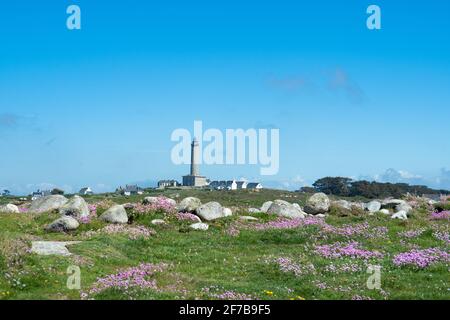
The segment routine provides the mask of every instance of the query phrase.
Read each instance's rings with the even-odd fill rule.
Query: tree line
[[[356,181],[350,178],[342,177],[325,177],[314,182],[313,187],[304,187],[299,190],[302,192],[321,192],[338,196],[362,196],[368,198],[400,197],[407,193],[420,196],[424,194],[450,194],[449,190],[440,190],[432,189],[426,186],[418,185],[411,185],[404,183],[386,183],[371,181]]]

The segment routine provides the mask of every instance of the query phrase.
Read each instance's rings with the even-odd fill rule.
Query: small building
[[[177,187],[182,185],[177,181],[175,180],[161,180],[159,181],[158,182],[158,188],[163,188],[161,189],[168,187]]]
[[[212,189],[219,190],[237,190],[237,184],[235,180],[231,180],[229,181],[213,181],[209,183],[209,187]]]
[[[247,189],[254,190],[259,190],[263,188],[263,186],[259,183],[255,183],[251,182],[253,183],[248,183],[247,185]]]
[[[135,195],[142,195],[144,192],[143,188],[141,188],[136,185],[126,185],[125,188],[119,187],[120,188],[116,189],[116,192],[126,196]]]
[[[79,194],[82,195],[92,195],[93,193],[92,189],[89,187],[85,187],[81,189],[80,188]]]
[[[248,182],[244,181],[238,181],[236,182],[237,186],[237,189],[246,189],[248,184]]]
[[[39,190],[38,188],[38,190],[32,193],[31,196],[31,200],[33,201],[40,198],[47,196],[52,195],[52,194],[51,190]]]

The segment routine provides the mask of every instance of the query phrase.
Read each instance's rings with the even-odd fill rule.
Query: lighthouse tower
[[[190,174],[183,177],[183,186],[200,187],[207,186],[208,184],[206,177],[200,175],[199,169],[200,149],[199,143],[195,137],[191,144],[191,157]]]
[[[199,167],[198,163],[199,155],[199,144],[196,138],[193,139],[191,146],[191,160],[190,175],[193,176],[199,176]]]

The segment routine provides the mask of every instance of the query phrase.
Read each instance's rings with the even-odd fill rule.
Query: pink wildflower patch
[[[180,221],[186,221],[199,222],[199,218],[198,216],[191,213],[183,212],[179,212],[176,214],[176,218]]]
[[[443,211],[439,212],[433,212],[430,216],[430,220],[450,220],[450,211]]]
[[[337,259],[345,257],[367,259],[376,258],[380,258],[384,255],[379,252],[366,250],[359,248],[359,242],[352,242],[344,243],[338,242],[333,244],[317,245],[315,247],[315,252],[320,255],[326,258],[332,258]]]
[[[449,253],[444,251],[437,248],[430,248],[426,249],[414,249],[407,252],[401,253],[394,256],[393,261],[394,265],[399,266],[411,265],[420,268],[425,268],[429,266],[440,262],[444,262],[446,263],[450,262],[450,257]]]
[[[157,264],[143,263],[138,266],[125,269],[117,273],[106,276],[102,278],[98,278],[91,288],[86,292],[81,292],[81,299],[91,299],[97,294],[109,289],[116,289],[123,290],[130,294],[135,291],[149,289],[154,290],[158,290],[156,280],[150,278],[156,273],[164,272],[167,269],[168,265],[163,263]]]

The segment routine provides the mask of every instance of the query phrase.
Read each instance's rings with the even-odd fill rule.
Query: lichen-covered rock
[[[327,195],[323,193],[317,193],[313,195],[308,199],[304,208],[304,211],[309,214],[313,214],[314,215],[322,213],[322,214],[328,212],[330,205],[330,201]]]
[[[107,210],[100,216],[100,220],[102,220],[111,223],[115,223],[126,224],[128,221],[128,217],[125,208],[121,205],[115,205]]]
[[[216,202],[212,201],[214,202],[209,202],[202,205],[196,209],[196,214],[203,220],[209,221],[225,217],[228,212],[219,204],[221,203]]]
[[[8,204],[4,205],[0,205],[0,213],[20,213],[20,211],[18,207],[16,205],[12,204]]]
[[[193,212],[202,205],[201,200],[197,198],[193,197],[187,197],[182,200],[177,207],[178,212],[179,211],[188,212]]]
[[[374,200],[369,202],[365,205],[365,209],[371,213],[379,211],[381,208],[381,203],[378,201]]]
[[[81,197],[77,195],[73,197],[65,204],[59,209],[59,213],[62,215],[67,216],[71,216],[77,219],[84,218],[88,217],[90,213],[89,208],[85,200]]]
[[[48,196],[42,197],[37,199],[32,202],[30,207],[29,212],[36,213],[40,213],[47,212],[55,210],[57,210],[63,206],[68,202],[67,198],[61,195],[50,195]]]
[[[266,203],[265,201],[261,207],[260,212],[265,213],[267,213],[268,210],[273,203],[273,201],[266,201]]]
[[[74,218],[70,216],[64,216],[54,221],[46,227],[46,230],[50,232],[65,232],[75,230],[79,227],[79,222]]]
[[[302,210],[286,201],[282,200],[275,200],[272,204],[267,211],[267,214],[273,214],[284,217],[289,218],[303,218],[307,215]]]

